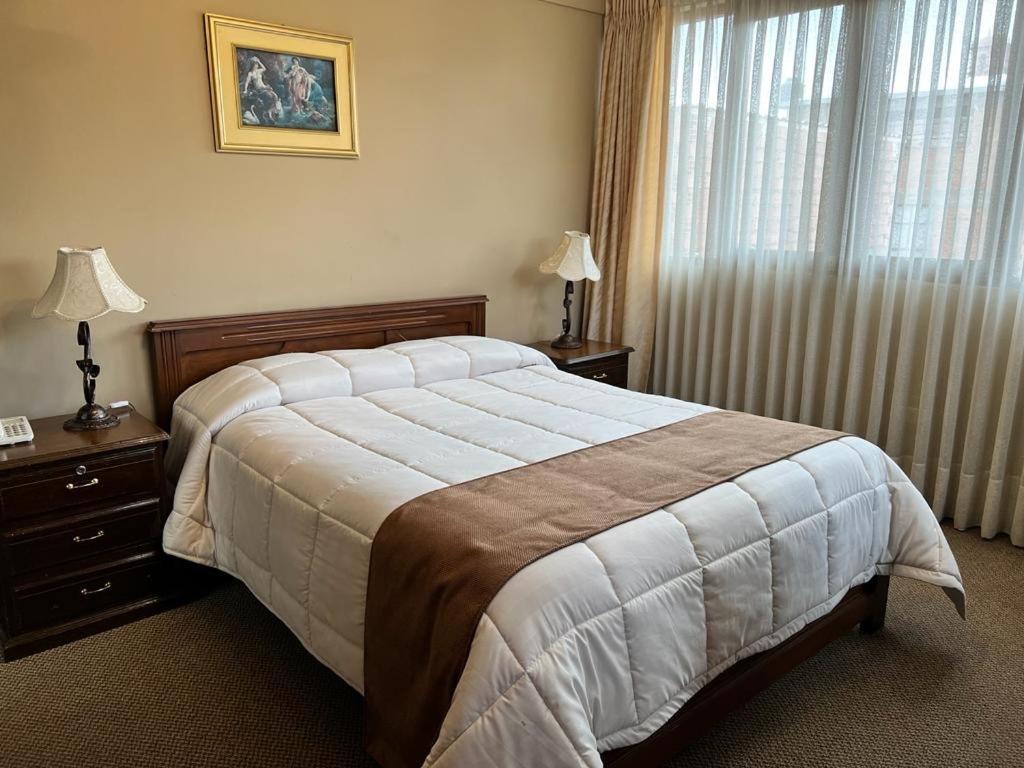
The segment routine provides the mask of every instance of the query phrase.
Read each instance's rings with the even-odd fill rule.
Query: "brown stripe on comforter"
[[[721,411],[704,414],[667,426],[425,494],[402,505],[388,516],[373,539],[367,597],[364,652],[368,752],[387,768],[410,768],[421,765],[436,739],[464,667],[479,620],[496,593],[517,572],[542,556],[756,469],[843,435],[837,432],[735,412]]]

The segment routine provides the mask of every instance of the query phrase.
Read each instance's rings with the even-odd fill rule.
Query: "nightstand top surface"
[[[604,358],[634,352],[633,348],[629,346],[593,340],[583,340],[581,347],[574,349],[560,349],[552,347],[550,342],[542,341],[532,343],[529,346],[542,352],[557,363],[567,364],[580,364],[594,361]]]
[[[161,429],[132,409],[120,409],[113,411],[119,418],[120,425],[103,430],[75,432],[63,430],[63,423],[72,415],[66,415],[30,420],[34,436],[33,442],[21,443],[0,448],[0,471],[30,466],[37,464],[155,443],[168,439],[168,435]]]

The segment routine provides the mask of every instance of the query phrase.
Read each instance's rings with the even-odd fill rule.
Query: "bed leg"
[[[869,596],[869,602],[867,612],[860,624],[861,631],[865,633],[872,633],[881,629],[885,622],[890,576],[876,575],[866,586]]]

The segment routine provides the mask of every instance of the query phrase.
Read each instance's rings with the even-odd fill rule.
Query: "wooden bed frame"
[[[189,386],[224,368],[243,361],[289,352],[311,352],[335,349],[370,348],[399,341],[449,335],[484,335],[486,296],[471,296],[318,309],[221,316],[149,323],[156,420],[165,429],[169,427],[173,402]]]
[[[280,353],[374,347],[397,341],[447,335],[485,335],[485,295],[332,308],[237,315],[149,323],[157,421],[168,428],[173,402],[188,386],[234,363]],[[661,728],[641,743],[605,753],[602,762],[610,768],[647,768],[662,763],[781,676],[843,634],[859,625],[864,631],[873,632],[884,625],[889,582],[888,577],[877,576],[867,583],[851,589],[833,610],[776,647],[743,660],[705,686]]]

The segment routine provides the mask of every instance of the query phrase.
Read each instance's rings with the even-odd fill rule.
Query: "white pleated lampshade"
[[[114,269],[102,247],[88,248],[60,247],[57,252],[55,272],[48,288],[32,310],[32,317],[37,318],[53,315],[65,320],[78,321],[89,321],[112,311],[135,313],[143,310],[147,302],[127,286]]]
[[[540,265],[540,272],[546,274],[556,274],[563,279],[569,281],[576,281],[587,279],[594,281],[600,280],[601,273],[593,258],[589,235],[585,233],[576,231],[566,231],[560,244],[554,254]]]

